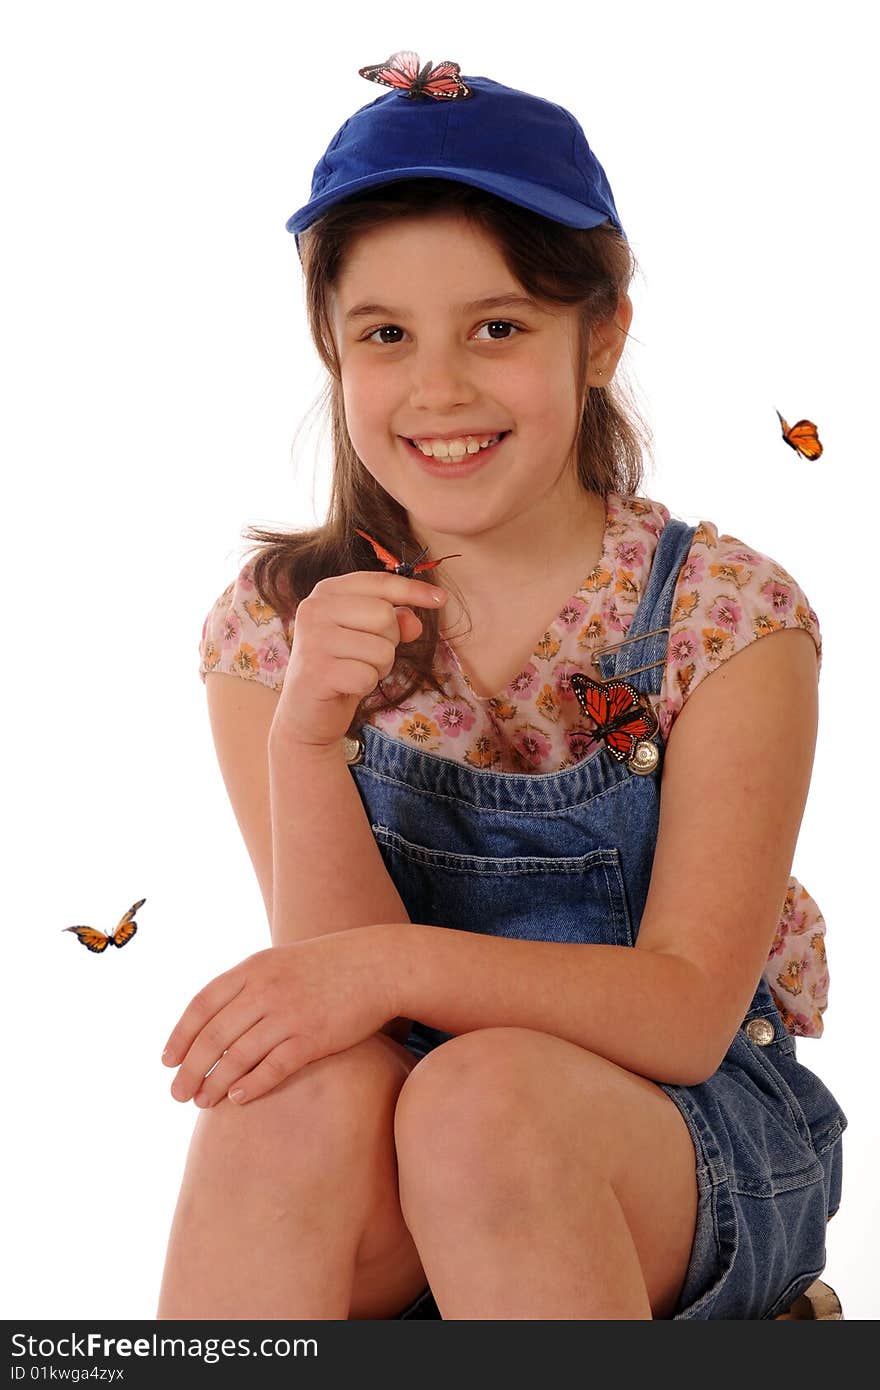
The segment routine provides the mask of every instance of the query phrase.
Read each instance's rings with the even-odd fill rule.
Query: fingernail
[[[432,596],[435,602],[438,603],[442,602],[446,596],[444,591],[434,588],[432,591]]]
[[[173,1054],[170,1047],[166,1047],[162,1055],[162,1062],[168,1066],[172,1063]]]
[[[244,1089],[238,1088],[228,1093],[228,1098],[234,1102],[241,1102],[245,1095]]]

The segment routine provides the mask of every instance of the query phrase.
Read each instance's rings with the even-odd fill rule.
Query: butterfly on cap
[[[404,92],[410,98],[430,97],[439,100],[467,98],[473,95],[472,90],[461,80],[459,63],[444,61],[433,67],[429,60],[420,68],[419,54],[409,51],[400,51],[391,55],[384,63],[362,67],[358,71],[362,77]]]
[[[818,436],[817,426],[811,421],[803,419],[790,426],[777,409],[777,413],[782,429],[782,436],[785,442],[804,458],[811,460],[819,458],[824,450]]]
[[[62,929],[76,934],[78,940],[91,952],[103,952],[111,944],[121,949],[137,932],[137,926],[133,919],[136,913],[145,904],[146,898],[137,902],[126,912],[113,932],[109,935],[89,926],[78,925]]]
[[[383,547],[367,533],[359,528],[355,528],[358,534],[368,541],[372,547],[378,559],[382,562],[387,570],[406,577],[412,577],[416,574],[434,568],[445,560],[453,558],[461,558],[460,554],[454,555],[448,555],[432,561],[424,561],[423,557],[427,554],[427,546],[411,561],[400,559]],[[405,549],[401,544],[401,547],[405,554]]]
[[[640,740],[650,739],[659,727],[659,721],[652,707],[643,705],[638,691],[630,683],[623,681],[608,683],[595,682],[581,672],[575,672],[568,678],[582,709],[595,726],[594,737],[604,739],[606,750],[619,762],[629,759]]]

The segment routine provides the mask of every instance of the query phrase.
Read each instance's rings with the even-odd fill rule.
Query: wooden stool
[[[841,1304],[834,1290],[821,1280],[816,1280],[791,1306],[789,1310],[777,1316],[775,1320],[798,1320],[805,1319],[844,1320]]]

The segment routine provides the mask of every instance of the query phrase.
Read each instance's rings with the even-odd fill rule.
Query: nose
[[[465,354],[447,346],[437,345],[433,347],[422,347],[410,358],[410,403],[413,408],[440,415],[457,405],[466,405],[474,400],[474,390],[469,376]]]

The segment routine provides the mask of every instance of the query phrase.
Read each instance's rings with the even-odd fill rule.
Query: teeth
[[[501,437],[500,433],[493,436],[477,437],[469,435],[457,439],[447,440],[412,440],[425,456],[439,458],[461,459],[467,454],[474,454],[482,448],[486,448],[498,441]]]

